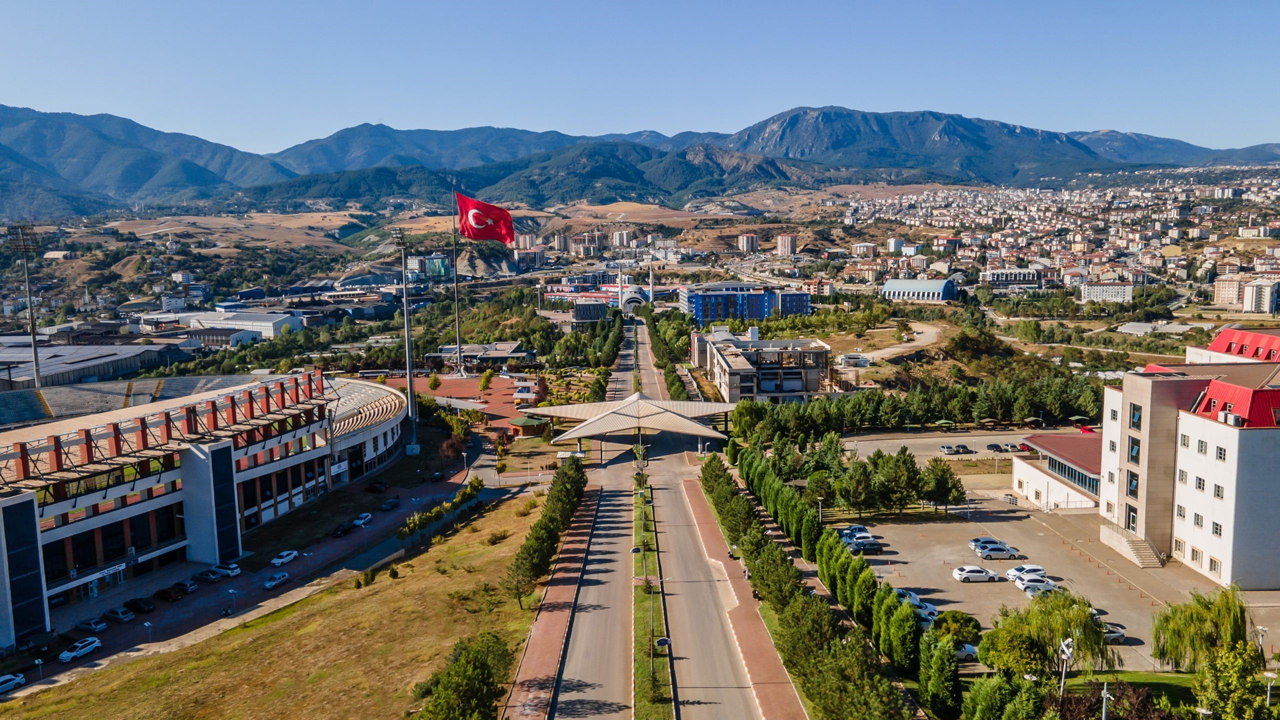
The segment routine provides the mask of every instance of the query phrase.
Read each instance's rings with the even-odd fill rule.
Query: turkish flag
[[[459,216],[459,228],[464,237],[474,240],[497,240],[511,245],[517,239],[511,214],[503,208],[467,197],[455,192]]]

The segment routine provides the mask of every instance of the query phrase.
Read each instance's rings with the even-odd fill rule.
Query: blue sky
[[[255,152],[271,152],[366,121],[404,128],[450,128],[489,125],[590,134],[651,129],[670,134],[684,130],[734,131],[794,106],[838,105],[870,111],[937,110],[1061,131],[1109,128],[1173,137],[1216,148],[1280,141],[1280,54],[1269,48],[1267,34],[1280,22],[1280,3],[1102,2],[693,2],[298,2],[41,2],[0,0],[7,30],[0,68],[0,103],[53,111],[117,114],[163,130],[186,132]]]

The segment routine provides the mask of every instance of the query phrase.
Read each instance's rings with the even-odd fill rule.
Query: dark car
[[[154,598],[170,602],[176,602],[182,599],[186,594],[182,589],[176,586],[170,586],[172,587],[162,588],[154,594]]]
[[[200,582],[211,584],[220,582],[223,576],[219,573],[212,570],[205,570],[193,575],[193,579]]]
[[[123,603],[124,607],[131,611],[140,614],[152,613],[156,608],[155,604],[150,599],[143,597],[139,597],[128,600]]]
[[[437,471],[433,472],[429,479],[432,481],[438,481],[442,480],[444,476],[443,476],[442,472]]]
[[[382,481],[374,481],[367,484],[364,488],[365,492],[379,494],[384,493],[388,490],[389,486],[388,484]]]
[[[996,443],[991,443],[986,446],[986,450],[992,452],[1003,452],[1003,448],[1000,444]]]
[[[331,534],[331,537],[336,538],[341,538],[351,533],[356,527],[353,523],[345,522],[338,525]]]
[[[398,507],[401,503],[401,499],[398,497],[392,497],[383,502],[380,508],[383,511],[390,511]]]
[[[873,540],[855,541],[852,551],[855,553],[860,553],[866,555],[881,555],[884,547],[879,541]]]
[[[955,450],[957,454],[970,454],[974,452],[967,447],[967,446],[962,444],[955,445]]]

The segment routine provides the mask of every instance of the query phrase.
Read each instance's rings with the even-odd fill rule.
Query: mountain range
[[[772,184],[810,185],[878,180],[905,182],[933,181],[1025,185],[1082,172],[1105,172],[1135,165],[1212,165],[1280,163],[1280,143],[1220,151],[1166,138],[1108,130],[1064,133],[929,111],[876,113],[833,107],[791,109],[734,133],[684,132],[671,136],[652,131],[594,136],[487,127],[452,130],[399,130],[383,125],[363,124],[263,156],[184,134],[159,131],[118,116],[44,112],[0,105],[0,218],[29,219],[91,214],[139,203],[164,206],[192,200],[227,197],[264,202],[320,197],[371,202],[394,193],[434,201],[455,185],[489,200],[524,203],[537,207],[580,200],[599,202],[624,199],[670,204]]]

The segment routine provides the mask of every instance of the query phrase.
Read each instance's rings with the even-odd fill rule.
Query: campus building
[[[738,282],[714,282],[683,286],[680,290],[680,309],[693,317],[695,325],[702,326],[713,322],[732,319],[757,320],[778,316],[807,315],[811,312],[810,294],[802,290],[766,287],[758,284]]]
[[[921,279],[893,279],[885,281],[880,294],[887,300],[918,301],[930,301],[937,302],[955,300],[957,296],[955,285],[950,279],[933,280]]]
[[[691,337],[691,357],[694,365],[704,370],[709,380],[717,387],[723,401],[733,403],[743,400],[802,401],[825,393],[831,349],[826,343],[812,339],[760,340],[757,328],[751,327],[745,335],[733,335],[726,326],[712,326],[710,333],[694,332]]]
[[[1075,434],[1041,434],[1027,436],[1023,442],[1034,450],[1034,456],[1015,456],[1012,461],[1012,487],[1032,505],[1048,511],[1097,507],[1101,470],[1102,435],[1095,433]]]
[[[1040,270],[1031,268],[999,268],[985,271],[980,274],[980,282],[998,291],[1037,289],[1042,288],[1042,276]]]
[[[232,562],[242,555],[244,535],[332,489],[334,484],[378,472],[399,457],[405,402],[398,392],[380,385],[346,380],[328,381],[320,373],[286,376],[0,432],[0,633],[0,649],[54,629],[53,610],[85,605],[84,618],[101,613],[100,598],[168,565],[183,562],[210,564]]]

